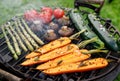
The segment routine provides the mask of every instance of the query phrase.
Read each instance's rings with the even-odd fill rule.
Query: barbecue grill
[[[111,81],[116,77],[120,70],[119,71],[120,63],[120,57],[119,53],[108,50],[110,51],[106,54],[105,54],[101,56],[108,59],[112,59],[113,61],[109,63],[109,65],[105,68],[97,70],[86,72],[76,73],[64,74],[55,76],[47,75],[39,71],[32,69],[36,67],[37,66],[25,67],[19,64],[25,60],[25,55],[30,52],[23,52],[20,56],[18,60],[14,60],[12,56],[11,55],[10,51],[8,50],[6,42],[4,37],[1,37],[0,40],[0,64],[1,64],[0,68],[1,68],[6,71],[12,73],[10,74],[19,78],[15,78],[16,80],[12,79],[15,81],[19,81],[23,79],[23,80],[28,81]],[[75,8],[80,9],[81,9],[82,6],[90,8],[94,10],[97,14],[97,15],[101,21],[101,22],[105,22],[103,24],[106,28],[109,33],[115,37],[118,37],[118,41],[120,41],[120,32],[112,25],[111,20],[104,19],[99,16],[100,11],[104,3],[104,0],[75,0],[74,4]],[[7,22],[7,23],[12,21],[13,22],[14,22],[16,18],[20,18],[18,17],[13,17],[12,19]],[[101,5],[98,7],[94,6],[88,3],[97,4]],[[2,34],[3,33],[1,29],[0,30],[0,34]],[[74,24],[72,24],[71,25],[74,29]],[[85,13],[88,14],[88,13],[89,12]],[[85,11],[80,11],[83,12]],[[11,39],[10,37],[9,39]],[[80,39],[79,41],[81,41]],[[2,78],[1,76],[0,78]]]

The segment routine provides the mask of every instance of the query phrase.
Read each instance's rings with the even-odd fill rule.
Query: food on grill
[[[32,38],[28,32],[27,30],[26,32],[26,30],[22,25],[20,22],[20,20],[18,20],[19,26],[19,27],[25,36],[32,45],[37,49],[39,47],[35,40]],[[33,50],[34,50],[34,49],[33,48]]]
[[[71,28],[66,26],[62,26],[60,30],[57,32],[62,36],[69,36],[73,34],[74,29]]]
[[[71,39],[73,39],[80,35],[81,33],[85,32],[85,30],[81,30],[83,31],[79,31],[78,33],[71,35],[73,36],[67,37],[62,37],[56,40],[50,42],[42,47],[41,47],[35,51],[34,51],[27,55],[26,56],[25,58],[30,58],[41,55],[42,54],[46,53],[57,48],[64,46],[70,43],[71,43]]]
[[[70,20],[69,17],[64,15],[63,17],[58,19],[57,21],[60,25],[67,26],[70,24]]]
[[[52,17],[51,13],[45,12],[40,12],[38,16],[38,18],[42,20],[43,22],[43,23],[47,24],[50,23],[50,22],[52,18]]]
[[[52,41],[58,38],[58,37],[53,29],[49,29],[49,31],[48,29],[45,35],[46,36],[44,36],[47,41]]]
[[[39,56],[37,56],[33,58],[28,59],[21,64],[21,65],[26,66],[28,66],[40,63],[45,62],[58,57],[68,54],[74,51],[74,50],[78,50],[79,49],[78,46],[77,46],[73,44],[68,44],[68,45],[61,47],[47,53],[43,54]],[[36,60],[34,59],[39,58]]]
[[[9,25],[10,29],[14,34],[21,48],[26,52],[28,51],[27,47],[25,46],[18,34],[14,29],[13,27]]]
[[[72,41],[67,37],[62,37],[49,43],[41,47],[35,51],[32,52],[26,56],[26,58],[30,58],[41,55],[42,54],[46,53],[57,48],[61,47],[70,43]]]
[[[87,23],[86,24],[83,16],[84,14],[82,16],[82,12],[79,11],[75,12],[75,10],[71,10],[70,14],[69,15],[71,19],[71,21],[76,25],[74,26],[78,29],[77,30],[81,31],[80,30],[86,29],[86,33],[85,31],[82,35],[81,33],[83,39],[90,39],[94,37],[98,37],[90,28],[88,25],[88,23]],[[96,48],[104,48],[105,46],[103,42],[98,38],[97,42],[94,44],[92,45]],[[86,21],[87,22],[87,19]]]
[[[33,10],[27,10],[24,14],[24,18],[29,21],[33,21],[33,20],[37,19],[38,13],[35,9],[31,9]]]
[[[21,52],[20,48],[18,44],[18,42],[14,36],[11,30],[10,29],[9,27],[8,29],[9,25],[5,25],[6,30],[7,30],[10,35],[12,39],[15,50],[16,54],[19,55],[21,54]]]
[[[3,25],[1,28],[3,33],[6,40],[7,45],[9,49],[13,55],[14,59],[16,59],[17,61],[18,57],[13,46],[12,46],[8,37],[6,33],[5,28]]]
[[[84,51],[82,52],[87,51],[89,50],[83,49],[80,50],[75,50],[72,52],[70,52],[70,53],[57,58],[49,61],[45,63],[39,65],[39,67],[38,65],[36,69],[41,70],[43,70],[56,67],[60,65],[66,64],[70,63],[68,64],[81,61],[88,59],[91,55],[89,54],[82,54],[81,51]]]
[[[40,11],[42,12],[46,12],[51,14],[52,16],[53,12],[53,9],[50,7],[42,7]]]
[[[53,22],[52,21],[49,25],[50,29],[57,30],[58,30],[59,27],[58,24],[57,24]]]
[[[103,40],[105,44],[107,47],[108,48],[111,50],[115,51],[119,51],[119,48],[116,42],[116,40],[114,40],[113,36],[110,35],[106,29],[97,18],[95,15],[91,14],[89,14],[88,17],[89,20],[92,26],[92,27],[101,40]]]
[[[63,12],[65,11],[60,8],[55,8],[57,9],[54,9],[53,13],[55,18],[58,19],[63,17],[65,13]]]
[[[108,64],[107,60],[103,58],[97,58],[93,59],[87,60],[80,62],[70,63],[61,65],[54,68],[47,69],[43,71],[45,74],[52,75],[56,75],[66,73],[80,72],[84,72],[94,70],[103,68],[107,66]]]
[[[33,47],[28,40],[24,35],[23,33],[18,26],[19,26],[19,24],[16,20],[15,22],[16,30],[22,39],[22,40],[26,40],[24,41],[27,47],[30,51],[33,51],[35,49]]]
[[[22,18],[22,21],[28,33],[33,37],[36,42],[37,40],[37,44],[38,43],[41,45],[45,44],[44,43],[41,39],[36,36],[28,26]]]
[[[90,43],[93,42],[97,41],[94,39],[96,38],[91,38],[93,39],[83,41],[79,44],[77,45],[73,44],[69,44],[65,46],[58,48],[54,49],[54,50],[47,53],[43,54],[39,56],[37,56],[33,58],[28,59],[21,64],[21,65],[26,66],[28,66],[40,63],[45,62],[50,60],[61,56],[66,55],[79,49],[79,47],[84,47],[83,46],[84,44],[85,46]],[[37,57],[37,61],[36,59]],[[80,45],[81,45],[81,46],[80,46]]]

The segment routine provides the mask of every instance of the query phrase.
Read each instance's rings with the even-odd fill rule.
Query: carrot
[[[79,32],[74,34],[75,35],[73,35],[69,37],[62,37],[47,44],[43,46],[36,50],[37,51],[32,52],[25,57],[26,58],[30,58],[41,55],[42,54],[46,53],[57,48],[64,46],[72,42],[71,41],[71,40],[77,37],[79,37],[77,36],[84,32],[87,30],[83,30]]]
[[[81,62],[72,63],[66,64],[53,68],[47,69],[43,71],[45,74],[52,75],[56,75],[66,73],[80,72],[84,72],[98,69],[106,67],[108,64],[107,60],[103,58],[96,58],[94,59],[88,60]]]
[[[26,58],[31,58],[45,53],[55,49],[61,47],[70,43],[72,41],[67,37],[61,37],[61,38],[53,41],[47,44],[42,47],[41,46],[38,50],[37,48],[37,51],[32,52],[25,57]]]
[[[28,59],[21,64],[21,65],[26,66],[28,66],[40,63],[48,61],[52,59],[54,59],[58,57],[62,56],[74,51],[79,49],[79,47],[83,46],[83,43],[85,45],[89,43],[94,42],[96,38],[91,38],[93,39],[83,41],[79,44],[78,45],[72,44],[67,45],[56,49],[47,53],[37,56],[33,58]],[[37,60],[34,59],[38,58],[37,59]],[[86,42],[87,42],[87,43],[86,44]],[[81,43],[82,43],[82,44],[81,45]]]
[[[89,51],[85,49],[81,49],[83,50],[77,50],[66,55],[60,57],[47,62],[38,66],[36,69],[41,70],[43,70],[51,68],[64,64],[71,63],[75,62],[82,61],[89,58],[91,55],[89,54],[82,54],[81,51]]]
[[[74,50],[78,50],[79,49],[77,45],[73,44],[69,44],[63,47],[59,48],[58,48],[52,51],[45,54],[43,54],[39,56],[37,56],[33,58],[28,59],[21,64],[21,65],[26,66],[28,66],[40,63],[45,62],[58,57],[65,55],[74,51]]]

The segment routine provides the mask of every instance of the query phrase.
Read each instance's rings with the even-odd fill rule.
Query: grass
[[[22,13],[27,10],[30,9],[35,8],[39,10],[40,6],[44,5],[57,6],[71,7],[75,7],[73,5],[74,0],[63,0],[65,1],[61,0],[0,0],[0,25],[1,25],[6,22],[6,21],[10,19],[15,15],[21,13]],[[101,14],[100,14],[103,18],[107,18],[112,19],[112,22],[115,27],[120,31],[120,18],[119,13],[120,7],[119,2],[120,4],[120,0],[113,0],[113,2],[112,3],[108,3],[107,0],[106,1],[103,8],[102,7]],[[116,81],[120,80],[120,75],[118,75],[118,76],[115,81]]]

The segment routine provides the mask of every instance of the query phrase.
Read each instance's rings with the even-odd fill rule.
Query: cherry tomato
[[[41,12],[47,12],[51,14],[52,16],[53,12],[53,9],[49,7],[43,7],[41,10]]]
[[[37,11],[33,9],[34,10],[29,10],[24,13],[24,18],[27,20],[33,20],[37,18],[38,12]]]
[[[39,18],[44,22],[42,23],[49,23],[51,21],[52,15],[50,13],[46,12],[42,12],[39,14]]]
[[[58,19],[63,17],[64,14],[64,10],[60,9],[61,8],[56,8],[53,13],[56,19],[57,18]]]

